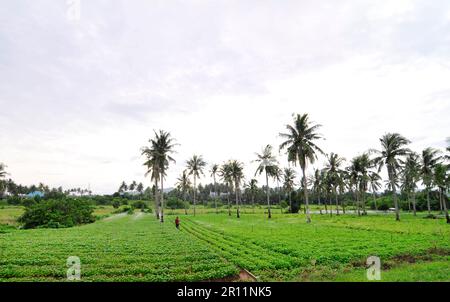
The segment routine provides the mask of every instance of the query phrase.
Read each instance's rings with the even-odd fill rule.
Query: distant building
[[[37,196],[42,198],[43,196],[44,198],[44,193],[39,191],[35,191],[28,193],[26,196],[26,197],[31,198],[35,198]]]

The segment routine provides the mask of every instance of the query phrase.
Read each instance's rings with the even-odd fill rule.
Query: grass
[[[260,281],[366,281],[365,259],[369,256],[380,256],[382,263],[382,281],[450,281],[450,226],[446,224],[444,219],[424,219],[424,213],[416,217],[404,213],[400,222],[395,222],[393,214],[373,215],[358,217],[354,215],[313,215],[312,224],[306,224],[304,214],[281,214],[274,211],[273,218],[269,221],[261,208],[256,214],[244,214],[252,209],[245,209],[240,219],[228,216],[225,208],[222,214],[214,214],[214,209],[198,208],[201,214],[212,209],[213,213],[186,216],[177,211],[166,210],[166,223],[160,224],[153,215],[143,213],[111,215],[112,206],[96,207],[94,215],[105,218],[92,224],[66,229],[48,229],[20,230],[10,227],[0,229],[0,281],[66,281],[66,260],[70,255],[82,258],[82,281],[193,281],[215,279],[236,275],[240,268],[245,268],[258,276]],[[0,210],[0,220],[10,222],[24,210],[16,207],[6,207]],[[181,231],[176,230],[173,225],[174,215],[181,216]]]

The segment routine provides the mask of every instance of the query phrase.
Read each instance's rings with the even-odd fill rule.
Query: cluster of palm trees
[[[141,150],[142,154],[146,156],[146,160],[144,164],[147,169],[146,176],[149,175],[155,186],[155,212],[158,219],[162,222],[164,222],[164,179],[170,163],[175,161],[171,155],[175,152],[174,150],[176,143],[169,133],[161,130],[158,132],[154,132],[155,137],[149,140],[150,146],[143,147]]]
[[[314,192],[321,206],[321,196],[328,197],[331,216],[333,212],[330,196],[334,196],[335,212],[339,215],[339,207],[345,214],[345,204],[339,205],[338,195],[349,192],[354,196],[358,215],[366,215],[366,196],[368,191],[372,192],[376,209],[376,193],[382,186],[382,179],[380,173],[385,166],[388,177],[386,184],[393,197],[396,216],[396,220],[400,220],[400,214],[397,193],[398,188],[411,196],[414,214],[416,213],[415,196],[418,182],[421,180],[427,192],[428,209],[431,213],[429,193],[434,186],[439,188],[441,210],[445,211],[448,224],[450,221],[444,196],[449,187],[449,165],[444,163],[450,158],[441,156],[438,150],[427,148],[419,155],[406,147],[411,142],[398,133],[387,133],[380,138],[381,150],[371,149],[351,159],[349,166],[343,167],[346,159],[334,153],[326,154],[316,143],[323,138],[318,131],[322,125],[310,122],[308,114],[294,114],[292,124],[286,125],[286,131],[278,135],[284,140],[279,147],[279,152],[284,151],[290,167],[280,168],[272,146],[268,145],[264,147],[261,153],[257,153],[254,162],[259,163],[254,176],[264,174],[267,199],[267,208],[268,218],[272,218],[270,199],[269,179],[276,180],[280,191],[279,181],[283,181],[283,188],[289,197],[289,207],[292,211],[291,195],[295,187],[296,172],[293,167],[299,167],[301,172],[300,188],[303,195],[307,223],[312,222],[309,204],[309,191]],[[161,194],[155,192],[155,201],[161,221],[163,221],[163,181],[169,162],[174,162],[171,154],[175,145],[169,133],[160,130],[150,142],[152,147],[143,148],[143,152],[147,157],[147,174],[151,174],[151,178],[155,183],[155,187],[160,182]],[[235,191],[236,217],[240,217],[240,207],[241,186],[244,180],[243,163],[236,160],[229,160],[221,165],[213,164],[210,171],[216,189],[216,176],[219,176],[228,189],[228,212],[231,216],[230,194]],[[182,192],[185,200],[186,193],[191,189],[191,176],[193,179],[193,202],[195,214],[197,180],[204,175],[204,170],[207,164],[201,156],[195,155],[186,162],[186,169],[178,179],[177,188]],[[306,169],[317,161],[319,155],[326,156],[326,165],[321,169],[316,169],[311,177],[306,174]],[[258,188],[256,179],[251,179],[245,186],[252,197],[252,203],[254,206],[254,197]],[[328,212],[327,202],[324,198],[325,213]],[[322,215],[322,206],[319,211]]]

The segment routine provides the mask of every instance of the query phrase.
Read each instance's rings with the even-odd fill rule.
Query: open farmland
[[[141,213],[132,215],[120,214],[89,225],[65,229],[10,230],[4,233],[0,233],[0,281],[66,281],[66,259],[70,256],[77,256],[81,259],[82,281],[171,281],[184,280],[188,281],[213,279],[236,274],[236,266],[227,263],[217,254],[202,242],[185,233],[178,231],[170,225],[162,225],[150,215]]]
[[[132,215],[123,214],[113,215],[89,225],[64,229],[45,229],[23,230],[8,228],[0,232],[0,281],[66,281],[66,259],[70,256],[78,256],[81,260],[82,281],[170,281],[229,280],[238,280],[237,275],[242,267],[257,275],[259,281],[312,281],[316,280],[365,281],[365,259],[374,254],[382,259],[382,281],[450,281],[450,230],[443,219],[426,219],[405,215],[401,222],[394,221],[391,214],[361,217],[350,215],[333,216],[315,215],[311,224],[306,224],[304,214],[275,214],[270,222],[264,214],[244,215],[239,219],[223,214],[214,214],[181,216],[181,231],[176,230],[172,223],[174,216],[168,215],[166,223],[161,224],[150,214],[138,212]]]

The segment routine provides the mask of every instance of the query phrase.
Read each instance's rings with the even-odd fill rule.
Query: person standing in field
[[[179,229],[180,223],[179,217],[177,216],[175,220],[175,224],[177,229]]]

